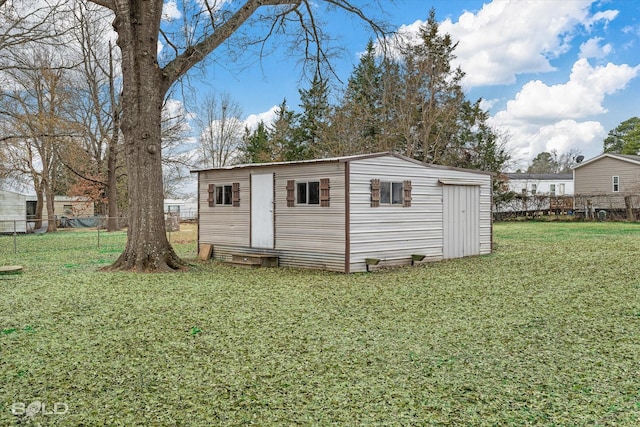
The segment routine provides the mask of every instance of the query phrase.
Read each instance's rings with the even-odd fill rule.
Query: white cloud
[[[613,49],[612,45],[608,43],[602,46],[600,44],[604,39],[600,37],[595,37],[590,39],[584,43],[580,47],[580,51],[579,58],[593,58],[600,59],[605,57],[611,53]]]
[[[601,11],[596,13],[591,17],[584,23],[585,27],[589,30],[591,30],[593,26],[597,23],[604,22],[605,28],[609,22],[614,20],[618,15],[620,11],[614,10],[607,10],[605,11]]]
[[[494,1],[485,4],[478,12],[464,12],[455,22],[449,18],[440,23],[440,32],[451,34],[453,40],[459,42],[455,52],[458,63],[467,74],[464,81],[466,87],[515,83],[517,74],[549,72],[556,70],[549,61],[569,51],[575,31],[581,26],[589,30],[598,22],[608,23],[618,15],[618,11],[610,9],[590,15],[589,8],[594,0],[533,1],[513,0]],[[406,38],[417,41],[418,28],[425,22],[417,21],[411,24],[401,26],[399,32]],[[604,45],[603,50],[612,49]]]
[[[249,115],[245,120],[245,125],[251,130],[255,130],[261,121],[268,125],[274,122],[277,116],[277,112],[280,106],[274,105],[268,111]]]
[[[493,99],[482,99],[480,103],[480,108],[483,110],[487,111],[489,110],[499,102],[499,99],[495,98]]]
[[[577,150],[588,157],[593,157],[602,151],[602,141],[607,134],[600,122],[594,121],[579,122],[574,120],[562,120],[540,127],[530,126],[510,127],[511,137],[509,144],[514,160],[521,168],[525,168],[537,154],[554,150],[561,154],[573,149]]]
[[[163,4],[162,19],[168,21],[179,19],[182,17],[182,13],[178,8],[177,4],[175,0],[171,0]]]
[[[506,109],[497,113],[490,121],[492,125],[505,130],[511,137],[508,144],[513,153],[515,160],[527,164],[540,152],[554,149],[561,153],[573,149],[577,149],[590,158],[602,151],[602,140],[607,135],[600,122],[588,120],[592,116],[603,114],[607,111],[603,104],[605,97],[622,89],[634,78],[640,74],[640,66],[636,66],[608,64],[604,66],[592,66],[583,57],[574,63],[568,82],[562,84],[548,85],[538,80],[526,83],[513,99],[507,102]]]
[[[578,24],[589,21],[588,10],[591,0],[580,1],[494,1],[485,5],[477,14],[466,12],[455,23],[448,19],[441,24],[441,30],[451,34],[454,40],[459,40],[460,44],[456,50],[462,69],[468,72],[464,83],[469,86],[492,84],[513,83],[517,74],[524,73],[553,71],[554,67],[550,64],[549,59],[557,57],[569,49],[570,33]]]
[[[593,67],[583,58],[574,63],[568,83],[548,86],[539,80],[527,82],[513,100],[508,101],[506,110],[500,112],[494,117],[497,121],[506,123],[529,122],[546,122],[553,120],[569,118],[576,119],[598,114],[604,114],[606,110],[602,104],[605,96],[624,88],[630,80],[636,77],[640,72],[640,66],[632,67],[626,64],[620,65],[610,64]]]
[[[181,126],[181,131],[186,133],[192,130],[191,126],[189,122],[193,117],[193,115],[187,112],[182,101],[175,99],[167,99],[164,106],[163,111],[163,116],[165,120],[177,121],[179,117],[184,117],[185,119]]]

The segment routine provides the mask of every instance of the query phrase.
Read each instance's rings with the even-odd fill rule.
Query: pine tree
[[[328,129],[330,121],[331,107],[329,103],[329,92],[327,82],[316,73],[312,81],[309,89],[303,89],[299,90],[302,112],[299,117],[298,126],[298,133],[301,143],[306,147],[305,154],[311,157],[326,157],[330,155],[330,149],[327,144],[328,140]]]
[[[461,84],[464,73],[460,68],[453,68],[451,64],[456,57],[453,53],[457,46],[448,34],[441,35],[435,14],[435,10],[431,9],[427,21],[420,29],[420,43],[415,45],[406,45],[402,47],[401,65],[402,69],[402,95],[398,100],[397,108],[403,119],[399,131],[404,137],[404,151],[407,155],[429,163],[442,163],[445,155],[450,148],[451,137],[458,132],[457,127],[458,115],[462,110],[465,99]]]
[[[380,151],[382,135],[384,127],[382,109],[384,96],[383,81],[383,69],[376,59],[375,47],[373,41],[369,40],[365,51],[348,81],[347,87],[341,104],[337,109],[333,120],[334,124],[333,132],[334,138],[343,142],[341,146],[335,147],[340,151],[334,154],[354,154]]]
[[[252,133],[246,126],[243,138],[243,153],[241,157],[243,163],[264,163],[272,160],[271,151],[269,140],[269,133],[263,121],[260,121],[256,129]]]
[[[306,159],[307,154],[307,149],[306,145],[302,143],[298,129],[297,123],[300,116],[287,108],[286,98],[280,105],[277,111],[277,117],[273,124],[269,127],[270,143],[273,161],[293,161]]]

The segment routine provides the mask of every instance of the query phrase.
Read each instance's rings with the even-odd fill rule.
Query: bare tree
[[[119,230],[117,194],[118,177],[124,175],[118,160],[120,144],[120,88],[117,82],[118,78],[119,55],[112,43],[110,27],[106,18],[110,18],[111,13],[84,0],[78,0],[73,11],[74,24],[71,33],[72,45],[69,49],[80,65],[74,71],[74,96],[68,108],[70,114],[78,124],[79,133],[73,141],[79,143],[71,146],[69,150],[60,153],[61,161],[77,176],[84,181],[83,189],[95,189],[92,193],[98,203],[105,201],[107,210],[107,231]]]
[[[19,66],[7,71],[12,79],[13,91],[4,94],[0,111],[12,136],[8,140],[11,165],[18,172],[30,176],[37,196],[37,217],[42,218],[42,208],[45,201],[48,215],[48,231],[56,231],[54,203],[56,185],[59,169],[58,153],[62,145],[66,143],[65,135],[70,135],[76,130],[73,124],[64,113],[64,105],[69,95],[65,72],[60,58],[50,51],[41,50],[34,53],[34,58],[24,57],[14,59]]]
[[[327,52],[323,47],[324,36],[315,13],[317,4],[308,0],[251,0],[228,2],[214,2],[207,0],[192,3],[206,6],[195,10],[187,17],[188,10],[183,10],[185,26],[172,22],[163,25],[163,0],[90,0],[94,3],[106,7],[115,13],[114,27],[118,35],[117,43],[122,53],[123,96],[122,125],[128,174],[129,222],[127,245],[124,251],[111,268],[144,271],[168,271],[182,268],[185,264],[175,253],[168,241],[164,229],[161,145],[161,112],[165,97],[171,87],[190,70],[228,41],[240,41],[245,47],[264,46],[268,38],[275,34],[291,34],[293,42],[302,46],[305,57],[319,63],[327,59]],[[376,29],[381,30],[373,21],[367,18],[363,10],[348,0],[323,0],[322,4],[354,14],[368,22]],[[237,37],[244,27],[252,29],[243,35],[250,38]],[[158,42],[164,45],[162,55],[158,55]],[[294,21],[298,23],[298,29],[291,33]],[[261,27],[265,33],[254,36]],[[228,49],[227,54],[232,55],[234,51]],[[254,24],[249,28],[246,23]]]
[[[228,93],[224,93],[217,96],[212,94],[205,98],[198,114],[197,120],[200,139],[200,148],[202,152],[202,167],[219,167],[227,165],[237,156],[242,140],[243,131],[242,112],[238,103],[234,101]]]
[[[64,21],[58,18],[69,10],[66,7],[67,0],[52,0],[44,2],[29,0],[11,0],[7,5],[7,0],[0,0],[0,70],[12,67],[11,57],[15,49],[26,50],[39,45],[58,46],[63,44],[61,37],[70,29],[59,23]]]
[[[165,198],[176,197],[182,196],[180,189],[185,181],[190,178],[190,171],[195,165],[195,153],[189,149],[190,145],[185,143],[187,136],[191,129],[187,119],[187,113],[182,103],[174,100],[165,101],[162,112],[162,145],[161,147],[163,155],[163,193]]]

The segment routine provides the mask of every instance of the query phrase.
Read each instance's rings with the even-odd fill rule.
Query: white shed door
[[[274,248],[274,221],[273,174],[269,174],[253,174],[251,180],[251,246],[257,248]]]
[[[455,258],[476,255],[480,253],[480,229],[479,187],[467,185],[443,185],[443,258]]]

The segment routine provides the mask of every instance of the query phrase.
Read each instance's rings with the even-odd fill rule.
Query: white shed
[[[26,232],[26,196],[18,193],[4,190],[0,190],[0,233],[11,233],[15,232],[24,233]]]
[[[392,265],[410,264],[414,260],[437,260],[492,253],[492,178],[489,173],[426,164],[392,153],[371,154],[307,161],[242,165],[198,171],[198,244],[212,245],[214,258],[230,261],[234,255],[268,254],[278,258],[279,265],[324,269],[348,273],[366,271],[369,264]]]

